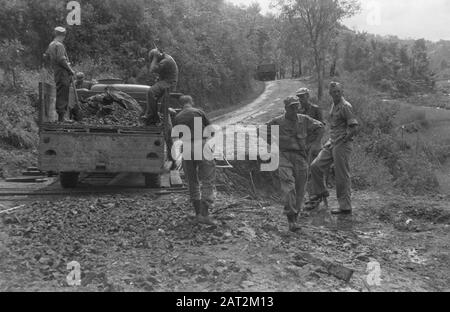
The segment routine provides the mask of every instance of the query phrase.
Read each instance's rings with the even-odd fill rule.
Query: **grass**
[[[443,133],[444,129],[436,129],[436,124],[448,124],[447,111],[421,107],[415,106],[399,100],[391,101],[385,101],[389,96],[363,83],[354,76],[345,74],[338,79],[344,87],[344,96],[352,104],[354,112],[360,123],[360,132],[355,142],[351,162],[353,185],[355,189],[371,189],[380,191],[391,188],[407,194],[426,194],[439,192],[439,185],[435,170],[442,160],[446,158],[448,149],[442,148],[443,138],[450,135]],[[324,110],[326,116],[331,101],[325,90],[324,99],[319,103]],[[432,133],[431,129],[440,131],[440,135],[435,136],[435,141],[427,140],[424,136]],[[402,138],[400,125],[409,125],[410,132]],[[417,132],[419,136],[419,144],[417,144]],[[446,111],[445,115],[439,112]]]

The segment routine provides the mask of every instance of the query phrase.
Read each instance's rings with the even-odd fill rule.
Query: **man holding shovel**
[[[56,86],[56,109],[58,116],[58,121],[63,122],[65,121],[65,114],[68,107],[70,87],[73,82],[72,78],[75,74],[74,70],[71,68],[66,51],[65,47],[63,43],[66,35],[66,29],[62,27],[56,27],[54,31],[55,33],[55,39],[50,44],[44,55],[45,60],[50,64],[54,74],[54,78]]]

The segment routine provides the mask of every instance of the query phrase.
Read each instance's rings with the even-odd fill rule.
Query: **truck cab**
[[[277,71],[277,69],[276,64],[270,63],[266,63],[268,64],[262,64],[258,66],[257,65],[256,74],[256,78],[261,81],[271,81],[276,79]]]

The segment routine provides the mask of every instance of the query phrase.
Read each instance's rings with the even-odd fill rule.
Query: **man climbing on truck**
[[[165,90],[174,91],[178,81],[178,67],[174,59],[168,54],[160,51],[157,47],[149,52],[150,72],[158,74],[159,80],[148,90],[148,101],[142,119],[146,125],[156,124],[160,122],[159,110],[158,107],[158,101],[163,97]]]

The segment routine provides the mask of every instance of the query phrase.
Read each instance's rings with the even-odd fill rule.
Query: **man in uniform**
[[[158,112],[158,101],[164,94],[167,89],[171,91],[175,90],[178,80],[178,67],[174,59],[169,55],[157,49],[154,49],[149,52],[150,68],[150,72],[158,74],[159,80],[148,90],[148,100],[143,119],[146,124],[155,124],[161,121]]]
[[[64,117],[68,107],[70,84],[71,86],[72,77],[75,73],[71,67],[68,58],[65,47],[63,43],[66,35],[66,30],[62,27],[55,27],[55,39],[50,44],[44,55],[46,62],[50,64],[53,71],[56,87],[56,109],[58,116],[58,121],[64,121],[65,117]]]
[[[194,124],[196,119],[201,122],[202,135],[205,128],[211,124],[206,115],[201,109],[193,107],[193,100],[191,96],[184,95],[180,97],[179,101],[183,108],[181,112],[176,115],[173,124],[174,128],[179,125],[187,126],[190,130],[191,138],[183,138],[183,149],[189,150],[188,146],[184,146],[190,143],[190,159],[183,159],[183,168],[188,182],[190,197],[195,211],[197,222],[210,225],[216,224],[209,218],[209,211],[213,204],[215,197],[215,189],[214,185],[215,179],[215,164],[214,160],[208,160],[204,158],[203,151],[207,138],[202,137],[198,138],[194,137]],[[201,149],[201,159],[194,159],[194,149]]]
[[[351,195],[351,183],[349,161],[352,150],[352,139],[356,135],[358,127],[358,122],[354,115],[352,105],[344,99],[342,85],[336,82],[331,82],[329,89],[330,95],[333,99],[333,103],[330,115],[330,139],[313,162],[311,166],[311,183],[312,195],[308,204],[313,209],[317,208],[321,202],[329,196],[324,181],[324,175],[329,169],[332,163],[334,165],[335,176],[336,182],[336,190],[339,207],[331,210],[333,214],[352,214]]]
[[[313,119],[309,116],[298,114],[299,110],[299,103],[295,98],[291,97],[284,101],[286,114],[274,119],[268,123],[269,130],[271,126],[279,126],[279,148],[280,152],[279,163],[279,174],[280,184],[284,206],[284,211],[287,216],[290,231],[295,232],[301,228],[297,224],[297,218],[299,213],[302,209],[307,178],[308,163],[307,160],[309,146],[319,138],[323,134],[324,128],[322,123]]]
[[[300,88],[296,93],[296,95],[299,100],[301,108],[301,113],[323,123],[324,123],[323,118],[322,110],[318,106],[311,103],[310,100],[310,90],[307,88]],[[316,141],[312,143],[310,148],[308,152],[308,166],[312,165],[311,164],[318,155],[321,149],[321,144],[322,136],[319,136]],[[308,194],[311,194],[311,188],[310,177],[311,173],[308,171],[308,179],[307,188]]]

